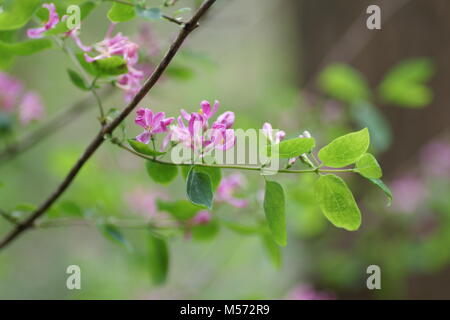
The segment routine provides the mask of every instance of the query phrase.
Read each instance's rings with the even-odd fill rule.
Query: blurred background
[[[389,207],[382,191],[357,175],[345,175],[362,211],[363,223],[359,230],[351,233],[334,227],[325,219],[313,199],[313,176],[280,177],[288,194],[288,246],[278,250],[264,236],[245,227],[264,217],[260,196],[265,183],[256,173],[246,173],[235,196],[249,201],[246,208],[238,208],[225,203],[215,207],[211,224],[198,234],[173,236],[169,242],[169,269],[166,283],[156,285],[150,274],[146,230],[122,229],[118,232],[84,225],[38,228],[26,233],[0,253],[0,299],[413,299],[450,299],[450,265],[450,143],[448,98],[450,45],[447,38],[450,33],[450,3],[445,0],[336,1],[326,0],[219,0],[202,25],[188,40],[166,75],[141,105],[177,117],[181,108],[195,112],[203,99],[221,101],[220,112],[233,111],[236,115],[235,128],[260,128],[265,121],[294,137],[308,129],[321,146],[342,134],[369,126],[372,138],[372,153],[376,154],[384,171],[383,179],[393,192],[393,203]],[[6,148],[24,136],[33,137],[35,131],[86,94],[73,86],[66,74],[72,63],[57,47],[31,56],[21,57],[2,72],[21,80],[25,88],[39,94],[46,111],[43,118],[26,125],[3,123],[0,139],[0,156],[0,208],[23,218],[55,188],[98,130],[97,111],[91,100],[87,109],[66,117],[61,129],[25,151],[11,157]],[[182,176],[166,188],[148,179],[143,161],[105,142],[45,221],[77,216],[100,219],[141,219],[158,213],[154,203],[155,198],[185,200]],[[179,28],[170,22],[136,19],[115,28],[141,44],[141,67],[151,71]],[[91,44],[102,40],[109,24],[106,14],[111,4],[102,2],[83,23],[81,37],[84,43]],[[82,290],[66,290],[66,267],[79,264],[82,275]],[[368,30],[366,9],[371,3],[381,6],[382,30]],[[368,265],[378,265],[381,269],[381,290],[367,290]],[[105,108],[123,109],[123,93],[117,89],[104,99]],[[130,117],[126,124],[126,135],[131,138],[141,132]],[[168,13],[183,7],[196,8],[196,1],[180,0]],[[12,226],[7,220],[0,220],[0,234],[6,234]],[[143,45],[143,35],[149,32],[151,45]],[[0,86],[0,97],[7,90]]]

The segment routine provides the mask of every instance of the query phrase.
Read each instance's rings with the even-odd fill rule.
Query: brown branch
[[[35,146],[68,124],[74,121],[74,119],[78,117],[85,112],[90,109],[94,102],[92,97],[86,97],[77,102],[64,111],[60,113],[37,129],[24,135],[17,140],[13,142],[0,151],[0,165],[1,165]],[[100,96],[104,98],[110,95],[114,91],[112,86],[98,93]]]
[[[4,238],[0,243],[0,250],[5,247],[25,231],[33,226],[35,221],[47,211],[59,198],[71,184],[84,165],[102,144],[107,136],[111,134],[120,124],[135,108],[153,87],[162,75],[176,54],[187,37],[198,25],[199,21],[215,2],[217,0],[205,0],[190,20],[184,26],[179,32],[178,36],[171,45],[165,56],[141,89],[127,107],[110,123],[101,129],[100,131],[88,146],[82,155],[59,186],[26,220],[21,223]]]

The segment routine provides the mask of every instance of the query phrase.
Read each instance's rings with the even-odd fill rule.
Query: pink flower
[[[187,147],[192,149],[201,154],[208,152],[214,149],[227,150],[233,147],[236,139],[232,127],[234,123],[234,113],[229,111],[219,116],[217,120],[213,124],[209,130],[209,119],[214,116],[219,106],[219,102],[215,101],[213,109],[208,101],[202,101],[200,112],[188,114],[183,108],[180,115],[177,120],[179,125],[172,127],[171,137],[172,141],[183,143]],[[188,120],[188,126],[185,125],[184,120]]]
[[[244,199],[239,199],[234,197],[234,193],[239,189],[243,187],[246,183],[245,176],[239,173],[237,173],[223,178],[217,190],[216,195],[216,201],[229,203],[229,204],[238,208],[243,208],[248,206],[248,201]]]
[[[331,300],[335,299],[335,295],[325,292],[321,292],[313,289],[311,286],[307,285],[302,285],[295,287],[289,294],[286,300]]]
[[[421,152],[420,158],[422,166],[426,172],[436,177],[440,177],[445,178],[450,176],[450,143],[446,141],[442,140],[436,140],[426,145]]]
[[[425,199],[427,194],[425,187],[421,180],[411,175],[407,175],[393,181],[391,184],[392,191],[394,199],[393,207],[402,212],[407,213],[411,213],[417,210],[422,203]]]
[[[27,34],[29,38],[41,38],[43,37],[45,32],[55,27],[59,22],[59,17],[54,4],[52,3],[45,3],[47,4],[43,4],[43,7],[47,9],[49,12],[49,18],[45,25],[42,27],[27,30]]]
[[[285,132],[280,130],[281,131],[277,131],[274,135],[273,129],[271,124],[266,122],[266,123],[263,124],[263,128],[262,128],[264,136],[266,136],[269,141],[273,144],[279,144],[285,137]]]
[[[207,224],[211,221],[212,217],[210,212],[206,210],[203,210],[199,212],[192,218],[192,224],[195,225]]]
[[[7,111],[11,111],[15,107],[23,88],[22,83],[18,80],[12,77],[7,74],[0,72],[0,110],[2,109]]]
[[[158,212],[156,202],[157,198],[164,198],[167,196],[160,192],[152,190],[148,190],[141,188],[137,188],[125,195],[125,201],[129,204],[130,208],[147,217],[155,217]]]
[[[41,101],[40,96],[33,92],[28,92],[24,97],[19,107],[19,119],[22,124],[27,124],[34,120],[38,120],[42,118],[44,113],[44,109]]]
[[[143,143],[148,144],[153,135],[159,133],[163,133],[168,131],[168,127],[172,122],[175,118],[165,118],[165,112],[160,112],[153,114],[152,110],[147,108],[141,108],[137,110],[137,115],[135,119],[135,123],[146,130],[141,134],[136,137],[136,140]]]
[[[65,35],[72,38],[76,44],[82,51],[86,52],[90,52],[92,49],[92,47],[84,45],[79,37],[80,29],[80,27],[76,27],[71,30],[65,33]],[[62,18],[63,22],[67,17],[68,16],[65,16]]]

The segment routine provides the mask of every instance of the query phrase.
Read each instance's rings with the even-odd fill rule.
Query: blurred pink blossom
[[[154,217],[157,213],[157,209],[156,200],[159,198],[165,198],[165,194],[158,191],[151,190],[147,190],[142,188],[136,188],[130,192],[125,195],[125,199],[128,204],[132,209],[146,217]]]
[[[136,137],[136,140],[143,143],[148,144],[153,135],[159,133],[163,133],[168,131],[168,127],[172,122],[175,118],[165,118],[165,112],[160,112],[153,114],[152,110],[147,108],[141,108],[137,110],[137,114],[135,119],[135,123],[145,129],[145,131]]]
[[[192,218],[192,224],[194,225],[207,224],[211,221],[212,217],[211,213],[210,212],[206,210],[203,210],[199,212]]]
[[[16,105],[23,88],[22,83],[17,79],[5,73],[0,72],[0,110],[12,111]]]
[[[288,294],[287,300],[334,300],[335,296],[333,294],[326,292],[314,290],[311,286],[307,285],[300,285],[296,287]]]
[[[447,178],[450,176],[450,143],[446,141],[442,140],[436,140],[428,144],[422,149],[420,157],[422,167],[426,173],[432,174],[433,176]]]
[[[144,49],[147,56],[151,57],[159,55],[161,51],[158,41],[152,29],[149,24],[145,23],[147,24],[142,24],[139,28],[139,30],[137,42],[139,43],[140,47]]]
[[[426,189],[422,181],[418,178],[412,175],[406,175],[394,180],[391,184],[391,187],[394,199],[393,207],[398,210],[405,213],[411,213],[417,210],[422,203],[425,199],[427,195]]]
[[[42,104],[41,99],[39,95],[33,92],[29,92],[25,94],[25,95],[19,107],[19,119],[22,124],[28,124],[34,120],[38,120],[42,118],[44,114],[44,108]]]
[[[41,27],[27,30],[27,34],[29,38],[41,38],[43,37],[45,32],[55,27],[59,22],[60,21],[58,13],[56,12],[56,8],[54,4],[52,3],[46,3],[41,6],[45,8],[49,11],[49,18],[45,25]]]
[[[243,208],[248,206],[248,201],[245,199],[241,199],[234,197],[234,193],[241,188],[246,185],[246,181],[245,176],[240,173],[236,173],[223,178],[217,190],[216,195],[216,201],[221,202],[226,202],[233,206],[239,208]]]

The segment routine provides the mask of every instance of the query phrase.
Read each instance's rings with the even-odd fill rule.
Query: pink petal
[[[149,143],[151,136],[152,135],[148,132],[146,131],[136,137],[136,140],[142,143],[147,144]]]

